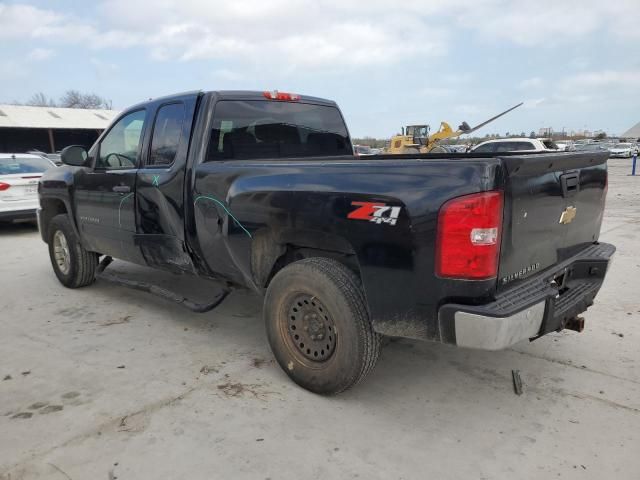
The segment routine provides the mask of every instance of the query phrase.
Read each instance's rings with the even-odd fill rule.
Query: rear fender
[[[254,281],[257,286],[265,288],[277,271],[287,264],[298,259],[313,256],[325,256],[333,258],[343,259],[350,256],[349,267],[355,260],[355,253],[353,248],[347,240],[337,235],[313,230],[304,230],[287,228],[277,230],[261,229],[254,233],[251,254],[251,269]],[[298,255],[291,255],[294,251]]]

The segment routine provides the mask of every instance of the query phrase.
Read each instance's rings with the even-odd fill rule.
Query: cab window
[[[270,159],[294,157],[353,155],[352,146],[343,120],[338,109],[332,106],[301,103],[264,101],[225,101],[217,102],[215,110],[206,161],[242,159]]]
[[[121,118],[111,129],[100,143],[99,151],[95,167],[98,169],[128,169],[135,168],[138,164],[138,160],[143,128],[146,114],[145,110],[139,110],[128,114]]]
[[[511,152],[516,151],[535,150],[535,148],[531,142],[496,142],[496,147],[495,152]]]
[[[495,144],[493,143],[486,143],[488,144],[481,145],[473,150],[472,153],[490,153],[494,151]]]
[[[162,106],[158,111],[156,116],[151,144],[151,149],[148,164],[151,166],[169,166],[174,162],[180,142],[185,112],[185,107],[183,103],[175,103]]]

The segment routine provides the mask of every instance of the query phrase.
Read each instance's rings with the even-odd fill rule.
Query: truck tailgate
[[[505,204],[497,291],[511,286],[515,283],[566,259],[592,244],[598,240],[603,215],[607,185],[607,153],[555,153],[551,154],[507,156],[501,157],[506,173],[504,181]]]

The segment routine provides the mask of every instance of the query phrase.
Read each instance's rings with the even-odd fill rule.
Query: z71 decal
[[[351,205],[357,208],[348,214],[347,219],[364,220],[380,224],[384,223],[395,226],[401,210],[401,206],[389,206],[383,203],[369,202],[352,202]]]

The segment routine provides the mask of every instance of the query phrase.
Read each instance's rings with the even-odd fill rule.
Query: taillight
[[[268,99],[272,100],[287,101],[296,101],[300,100],[300,95],[289,93],[275,91],[267,91],[263,92],[263,96]]]
[[[0,191],[4,191],[10,188],[11,185],[3,182],[0,182]]]
[[[503,211],[503,191],[490,191],[458,197],[447,202],[441,207],[438,219],[436,251],[436,274],[441,277],[477,280],[496,278],[498,268]]]

